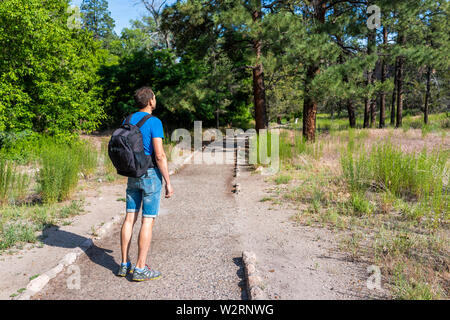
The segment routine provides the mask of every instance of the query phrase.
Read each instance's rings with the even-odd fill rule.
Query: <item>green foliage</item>
[[[0,86],[0,131],[18,132],[30,129],[37,132],[45,132],[55,135],[64,135],[81,130],[92,131],[98,126],[103,114],[99,93],[97,70],[102,57],[99,53],[99,45],[92,40],[86,31],[68,28],[67,23],[69,16],[67,12],[68,2],[63,0],[46,1],[32,0],[4,0],[0,6]]]

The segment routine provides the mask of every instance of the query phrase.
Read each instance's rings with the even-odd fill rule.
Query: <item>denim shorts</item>
[[[143,217],[154,218],[158,216],[160,203],[162,184],[162,179],[161,174],[158,168],[149,168],[146,174],[139,178],[135,178],[129,177],[128,180],[126,192],[126,212],[139,212],[142,202],[142,213]]]

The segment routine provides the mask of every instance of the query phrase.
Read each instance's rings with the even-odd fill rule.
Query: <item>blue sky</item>
[[[118,35],[120,35],[122,29],[130,26],[129,21],[139,19],[148,13],[146,9],[140,0],[108,0],[109,10],[113,19],[115,20],[115,30]],[[73,0],[70,2],[74,5],[80,6],[83,0]],[[169,0],[168,3],[174,3],[174,0]]]

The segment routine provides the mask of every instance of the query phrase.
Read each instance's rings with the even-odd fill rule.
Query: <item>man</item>
[[[146,174],[139,178],[128,178],[126,193],[126,216],[121,231],[121,240],[122,262],[117,275],[120,276],[126,276],[127,272],[133,273],[133,281],[145,281],[159,278],[161,273],[150,268],[146,263],[147,254],[150,248],[152,236],[152,230],[155,218],[158,216],[162,184],[162,176],[165,181],[165,197],[170,198],[173,194],[173,189],[171,185],[168,169],[167,158],[163,148],[162,138],[164,138],[162,122],[156,117],[152,116],[140,129],[142,133],[144,148],[146,155],[150,155],[155,154],[157,167],[153,168],[149,168]],[[152,113],[156,106],[156,98],[150,87],[143,87],[136,91],[134,97],[137,106],[140,110],[131,116],[130,124],[136,125],[144,116]],[[142,223],[139,235],[138,244],[138,256],[136,265],[132,266],[129,257],[129,249],[134,225],[137,220],[141,204],[142,202]]]

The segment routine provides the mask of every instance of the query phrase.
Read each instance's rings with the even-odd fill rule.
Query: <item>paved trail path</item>
[[[189,164],[179,173],[171,178],[176,193],[172,199],[162,200],[160,216],[156,220],[149,263],[152,267],[162,272],[162,278],[150,282],[136,283],[131,281],[131,276],[124,278],[114,276],[120,261],[119,234],[121,226],[116,226],[109,236],[95,242],[95,246],[87,251],[87,255],[82,255],[74,264],[80,268],[81,280],[80,289],[68,289],[67,282],[69,274],[62,272],[47,285],[42,292],[33,298],[38,299],[237,299],[246,298],[243,288],[243,269],[241,263],[242,248],[239,243],[239,235],[233,223],[237,219],[236,201],[232,193],[233,165],[199,165]],[[140,220],[136,223],[130,255],[134,263],[137,256],[137,248],[136,241],[140,225]]]

